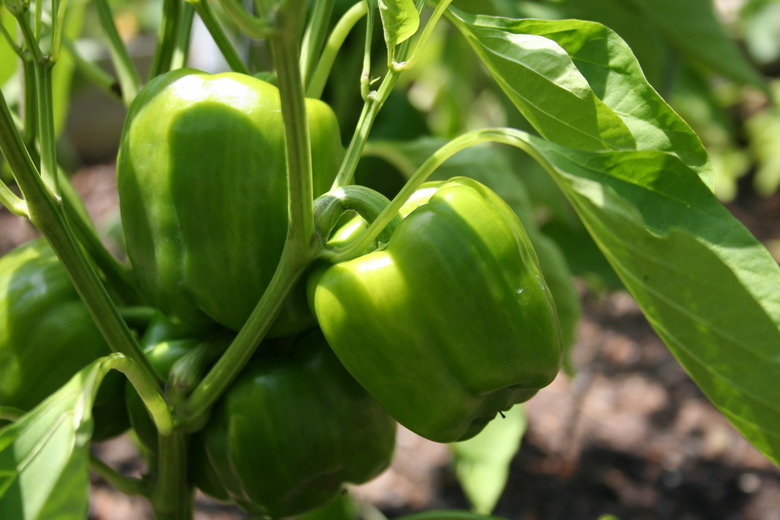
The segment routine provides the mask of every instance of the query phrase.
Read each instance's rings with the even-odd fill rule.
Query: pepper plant
[[[1,5],[0,147],[5,167],[0,204],[33,224],[44,238],[1,259],[0,412],[7,423],[0,431],[0,518],[84,518],[88,508],[88,470],[93,469],[122,492],[146,496],[158,519],[192,519],[194,488],[262,517],[356,518],[341,494],[345,485],[371,480],[391,462],[396,423],[437,442],[454,443],[455,454],[479,467],[483,436],[516,445],[523,428],[516,404],[529,400],[567,366],[579,309],[570,278],[567,245],[544,234],[535,221],[525,170],[541,170],[681,364],[714,404],[769,460],[780,462],[780,411],[772,394],[780,372],[776,353],[780,338],[780,270],[768,252],[714,197],[712,163],[697,136],[648,81],[631,49],[612,29],[589,20],[529,18],[525,3],[405,0],[356,1],[255,0],[250,7],[237,0],[164,0],[155,52],[148,74],[141,75],[120,37],[108,2],[4,0]],[[116,165],[127,262],[109,254],[58,162],[56,142],[63,118],[57,75],[68,63],[128,106]],[[476,58],[486,87],[511,113],[505,124],[436,133],[416,125],[402,94],[424,79],[443,42]],[[142,479],[124,477],[90,454],[90,443],[131,428],[145,449],[149,470]],[[213,74],[186,68],[192,22],[200,18],[232,71]],[[74,43],[85,8],[96,14],[113,62],[112,74],[86,59]],[[496,500],[474,491],[474,512],[426,512],[408,519],[487,518]],[[251,53],[228,36],[236,32],[264,51]],[[40,368],[57,365],[59,380],[43,379]],[[714,32],[716,44],[734,51],[724,33]],[[697,30],[716,28],[714,18],[704,16]],[[739,68],[741,81],[762,83]],[[703,0],[691,12],[708,13]],[[468,493],[471,479],[459,471]]]

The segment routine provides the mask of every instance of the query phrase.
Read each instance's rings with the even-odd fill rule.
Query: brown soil
[[[623,291],[600,296],[581,289],[584,312],[573,354],[577,374],[572,378],[562,376],[527,403],[528,431],[512,464],[508,484],[494,514],[513,520],[593,520],[608,512],[623,520],[780,520],[780,471],[748,444],[706,400],[650,328],[631,298]],[[469,507],[452,473],[448,449],[401,430],[394,465],[374,482],[354,489],[355,495],[381,509],[390,519],[416,510]],[[116,199],[111,166],[84,169],[74,180],[95,218],[102,223],[115,217]],[[91,498],[91,518],[98,520],[122,520],[152,518],[144,500],[124,497],[95,476]],[[780,196],[767,200],[749,199],[740,201],[731,208],[770,248],[780,236]],[[144,469],[135,446],[127,435],[96,447],[96,453],[126,474],[139,474]],[[27,222],[0,212],[0,253],[35,234]],[[239,510],[198,496],[197,520],[228,520],[246,518]]]

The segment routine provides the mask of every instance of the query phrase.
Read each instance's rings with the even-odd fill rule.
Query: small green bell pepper
[[[382,408],[344,369],[328,347],[319,331],[313,331],[300,337],[271,356],[254,357],[216,405],[205,428],[193,437],[193,454],[204,453],[207,458],[205,465],[213,470],[216,478],[234,501],[251,513],[278,518],[297,514],[320,506],[337,497],[344,483],[362,483],[376,476],[390,464],[394,448],[395,423]]]
[[[532,397],[541,388],[550,383],[560,368],[562,352],[561,337],[555,306],[540,271],[535,254],[517,216],[503,200],[485,186],[471,179],[457,177],[446,182],[427,183],[401,208],[402,220],[383,249],[315,271],[310,278],[310,301],[327,341],[346,368],[403,426],[433,441],[446,442],[465,440],[477,434],[496,414]]]

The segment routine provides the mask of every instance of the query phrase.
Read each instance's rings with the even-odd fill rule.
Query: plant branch
[[[316,68],[308,84],[306,96],[313,98],[320,98],[335,61],[337,55],[348,35],[354,27],[367,13],[367,6],[366,2],[361,0],[350,8],[341,18],[337,23],[330,35],[326,43]]]
[[[110,485],[117,490],[126,495],[149,496],[149,490],[147,485],[143,480],[127,477],[121,474],[96,456],[97,455],[90,453],[90,469],[102,478]]]
[[[111,59],[118,76],[122,100],[127,107],[134,98],[141,87],[141,79],[139,73],[118,33],[110,7],[107,0],[94,0],[93,4],[96,9],[101,26],[108,41]]]
[[[323,43],[326,37],[327,29],[334,7],[334,0],[318,0],[314,5],[304,36],[302,47],[300,63],[301,77],[302,75],[304,85],[308,85],[317,64],[317,58],[320,54]]]

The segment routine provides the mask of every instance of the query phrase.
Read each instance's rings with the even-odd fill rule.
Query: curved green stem
[[[288,240],[281,256],[280,261],[269,284],[249,318],[227,350],[198,385],[187,400],[176,410],[178,423],[186,430],[197,429],[210,409],[238,375],[267,333],[287,297],[303,273],[309,262],[300,259],[295,246]]]
[[[149,497],[149,491],[147,483],[139,479],[127,477],[122,475],[91,452],[90,457],[90,469],[106,481],[110,485],[117,490],[126,495],[145,496]]]
[[[354,27],[367,13],[367,3],[361,0],[350,8],[340,19],[332,31],[325,45],[316,68],[309,81],[306,96],[312,98],[320,98],[335,61],[337,55],[348,35]]]
[[[169,436],[174,430],[174,423],[172,414],[166,402],[161,393],[161,389],[158,383],[156,373],[150,372],[143,366],[122,353],[115,353],[104,358],[106,365],[106,370],[117,370],[125,376],[138,394],[151,417],[158,431]]]
[[[93,0],[100,24],[108,41],[110,56],[118,77],[122,100],[127,107],[134,98],[141,87],[141,78],[139,73],[118,33],[111,10],[106,0]]]
[[[326,248],[320,251],[318,257],[334,263],[351,259],[343,256],[340,248],[328,248],[326,244],[334,228],[346,212],[353,211],[357,212],[366,222],[371,223],[379,216],[391,202],[384,195],[363,186],[353,185],[333,190],[319,197],[315,202],[315,226],[317,234]],[[396,226],[401,222],[401,216],[397,214],[380,233],[377,238],[381,244],[387,243],[392,235]]]
[[[320,53],[324,41],[326,37],[327,29],[334,7],[334,0],[318,0],[314,5],[303,39],[300,63],[301,77],[302,75],[304,85],[308,85],[317,63],[316,58]]]
[[[121,86],[113,76],[96,64],[88,60],[83,57],[74,43],[70,39],[65,39],[63,43],[66,49],[74,61],[78,70],[86,77],[88,81],[112,97],[120,101],[123,101],[122,97],[123,93]]]
[[[186,0],[192,4],[226,61],[233,71],[249,75],[249,71],[245,64],[230,41],[221,25],[214,15],[209,5],[208,0]]]
[[[13,214],[19,216],[28,217],[27,206],[25,201],[14,193],[5,183],[0,180],[0,206],[4,207]]]
[[[482,129],[462,135],[448,142],[431,155],[415,172],[396,196],[385,209],[369,226],[363,234],[343,248],[329,257],[330,262],[336,262],[356,256],[370,245],[391,221],[396,218],[402,206],[409,198],[432,173],[448,159],[463,149],[485,142],[496,142],[527,148],[522,146],[525,140],[521,138],[524,134],[511,128],[498,128],[496,129]]]
[[[84,248],[86,252],[105,277],[106,281],[122,300],[126,304],[137,304],[143,302],[144,298],[129,268],[118,261],[108,250],[104,245],[86,211],[83,207],[83,203],[67,178],[62,174],[61,186],[63,205],[70,223],[78,240]]]

